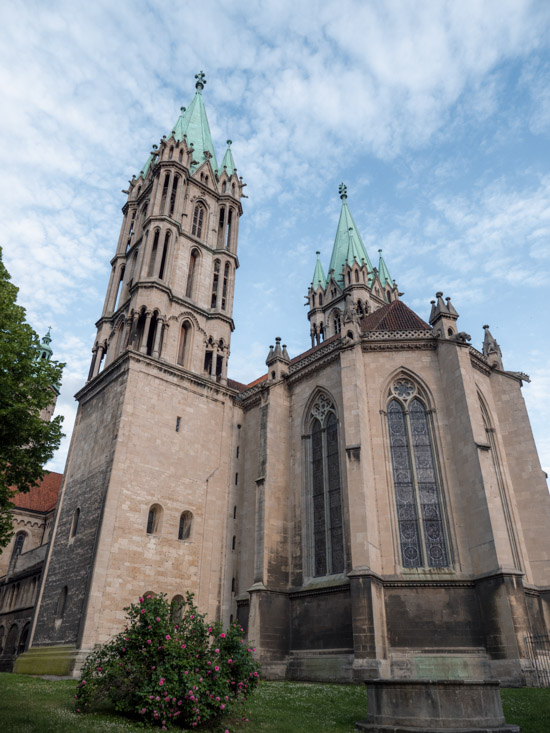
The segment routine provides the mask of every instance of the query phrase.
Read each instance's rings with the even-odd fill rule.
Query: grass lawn
[[[249,708],[250,723],[227,723],[231,733],[353,733],[355,721],[366,717],[366,695],[363,686],[274,682],[262,682],[251,700]],[[75,682],[69,680],[53,681],[21,675],[0,674],[0,730],[4,733],[90,733],[100,731],[122,732],[156,730],[125,719],[113,711],[106,710],[86,715],[77,715],[73,709]],[[502,695],[506,722],[521,725],[523,733],[550,733],[550,689],[504,689]]]

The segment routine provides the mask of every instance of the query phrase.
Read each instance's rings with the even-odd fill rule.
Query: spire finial
[[[186,107],[185,106],[181,106],[180,108],[180,112],[183,114],[186,110]]]
[[[232,142],[231,138],[230,140],[229,138],[226,142],[229,148],[231,146]]]
[[[382,252],[382,249],[378,249],[378,252],[381,256]]]
[[[340,197],[343,201],[347,199],[347,186],[342,182],[339,187],[339,193]]]
[[[194,75],[197,80],[196,85],[195,85],[198,92],[200,93],[201,91],[204,87],[206,83],[206,78],[204,72],[201,70],[198,74]]]

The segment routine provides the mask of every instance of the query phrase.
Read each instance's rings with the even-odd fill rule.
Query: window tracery
[[[402,564],[405,568],[424,567],[447,567],[449,563],[433,444],[426,407],[415,384],[405,377],[395,381],[389,391],[389,401],[387,413],[390,445]]]
[[[312,555],[311,562],[312,576],[317,577],[339,573],[344,571],[344,547],[338,429],[338,423],[333,404],[326,395],[321,394],[313,404],[310,414],[310,478],[309,483],[310,529]]]

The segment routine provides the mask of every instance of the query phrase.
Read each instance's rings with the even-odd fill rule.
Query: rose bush
[[[127,608],[127,625],[125,630],[88,657],[83,668],[75,697],[77,712],[89,711],[105,700],[110,700],[119,711],[137,715],[145,722],[167,729],[175,724],[191,729],[208,722],[213,722],[230,713],[234,714],[257,684],[259,667],[242,635],[243,629],[235,622],[224,632],[220,623],[209,624],[194,606],[192,593],[178,607],[169,604],[165,595],[147,596]]]

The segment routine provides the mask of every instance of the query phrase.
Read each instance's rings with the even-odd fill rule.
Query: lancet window
[[[184,321],[181,327],[179,350],[178,351],[178,364],[184,366],[185,366],[187,354],[189,346],[191,327],[190,323],[188,321]]]
[[[201,238],[203,229],[205,214],[205,209],[201,204],[197,204],[194,209],[192,224],[192,235]]]
[[[224,268],[223,283],[222,290],[221,309],[226,310],[227,299],[228,285],[230,269],[229,263],[226,263]]]
[[[149,261],[149,265],[147,275],[148,277],[152,277],[154,274],[155,265],[157,254],[158,249],[159,237],[160,233],[158,229],[155,231],[154,238],[151,253]]]
[[[309,476],[308,499],[310,520],[309,543],[311,557],[311,574],[316,577],[344,572],[344,540],[339,448],[338,422],[333,403],[322,393],[314,403],[309,418],[310,437],[309,460]]]
[[[199,254],[195,248],[190,255],[186,288],[186,297],[192,298],[193,294],[194,278]]]
[[[217,308],[217,299],[219,283],[220,271],[220,260],[214,260],[214,269],[212,285],[211,308]]]
[[[387,414],[398,524],[401,559],[404,568],[425,567],[445,567],[449,565],[449,556],[445,534],[440,488],[429,415],[424,402],[415,384],[408,379],[400,378],[395,381],[390,390]]]

